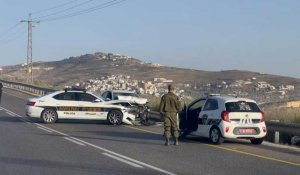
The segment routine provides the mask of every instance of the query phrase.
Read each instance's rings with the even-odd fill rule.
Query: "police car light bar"
[[[80,91],[86,92],[86,89],[82,87],[74,86],[70,87],[67,87],[64,89],[66,93],[67,92],[71,90]]]

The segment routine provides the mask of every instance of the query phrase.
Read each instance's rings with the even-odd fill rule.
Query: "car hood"
[[[141,104],[142,105],[147,103],[147,99],[145,98],[136,97],[128,96],[118,96],[118,100],[122,100],[127,101],[133,103]]]

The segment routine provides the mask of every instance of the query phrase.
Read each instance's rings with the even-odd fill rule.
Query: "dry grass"
[[[282,122],[293,123],[300,123],[300,108],[291,108],[275,106],[269,106],[271,107],[267,107],[263,108],[263,109],[265,113],[266,120],[278,120]]]

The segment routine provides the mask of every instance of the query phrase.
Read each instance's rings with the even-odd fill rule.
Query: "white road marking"
[[[1,107],[0,108],[1,110],[5,110],[7,114],[8,114],[14,117],[18,117],[20,120],[28,124],[31,124],[31,120],[27,119],[26,118],[15,113],[5,108]]]
[[[33,123],[36,125],[40,126],[57,133],[66,137],[68,137],[72,139],[82,143],[88,145],[92,147],[103,151],[111,154],[122,158],[135,163],[154,170],[161,172],[165,174],[172,175],[177,175],[173,173],[159,168],[145,163],[131,158],[114,152],[109,150],[93,144],[71,136],[69,135],[56,130],[49,128],[37,123]]]
[[[26,120],[22,118],[17,118],[20,120],[26,123],[27,124],[31,124],[31,121],[30,120]]]
[[[50,131],[52,131],[68,138],[72,138],[71,139],[82,143],[83,144],[88,145],[94,148],[98,149],[116,156],[120,158],[122,158],[128,161],[131,161],[131,163],[135,163],[142,166],[149,168],[162,173],[169,175],[177,175],[173,173],[162,169],[148,164],[134,159],[117,153],[101,147],[88,142],[86,142],[82,140],[71,136],[67,134],[53,129],[42,125],[37,123],[34,123],[34,124]],[[29,119],[27,119],[24,117],[17,114],[16,115],[16,116],[21,118],[27,121],[34,122]],[[3,108],[3,109],[12,113],[14,114],[16,114],[7,109]]]
[[[122,162],[130,165],[136,168],[143,168],[143,167],[137,164],[130,162],[126,160],[112,155],[107,153],[101,153],[104,155],[109,157],[113,159],[115,159]]]
[[[72,139],[68,137],[65,137],[63,138],[71,142],[72,142],[81,146],[86,146],[86,145],[82,143]]]
[[[7,111],[6,112],[7,114],[11,116],[15,117],[15,115]]]
[[[53,132],[45,128],[41,127],[36,127],[47,132],[52,133],[53,133]]]
[[[159,168],[145,163],[131,158],[114,152],[107,149],[101,147],[82,140],[74,137],[70,137],[73,138],[75,140],[77,140],[90,146],[103,151],[117,156],[130,161],[136,163],[145,167],[147,167],[154,170],[170,175],[177,175],[173,173]]]

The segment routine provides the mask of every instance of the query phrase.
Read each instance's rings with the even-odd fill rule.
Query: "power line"
[[[8,39],[12,37],[16,34],[20,32],[22,30],[23,30],[25,29],[21,27],[20,22],[18,25],[5,34],[1,36],[0,37],[0,42]]]
[[[0,40],[0,45],[4,45],[9,43],[22,36],[26,33],[26,29],[24,30],[23,28],[23,30],[13,37],[9,38],[5,40]]]
[[[64,6],[68,5],[74,2],[79,1],[77,0],[73,0],[69,1],[65,3],[60,4],[46,9],[37,11],[35,12],[30,13],[32,14],[37,14],[44,13],[51,10],[63,7]]]
[[[34,18],[32,19],[35,20],[39,20],[43,18],[45,18],[51,16],[52,16],[66,12],[73,9],[81,6],[91,2],[95,0],[88,0],[86,1],[85,1],[76,5],[72,6],[62,10],[56,12],[41,16]]]
[[[98,10],[106,8],[123,2],[127,0],[112,0],[86,9],[71,13],[58,16],[57,15],[68,11],[84,5],[93,1],[95,0],[87,0],[85,1],[80,3],[64,9],[59,11],[58,11],[45,15],[34,18],[31,18],[31,14],[29,14],[29,16],[28,20],[22,20],[19,22],[26,22],[28,25],[28,31],[27,52],[27,73],[31,75],[31,82],[33,82],[33,76],[32,69],[33,71],[32,58],[32,31],[33,23],[38,23],[41,21],[43,22],[48,21],[52,21],[71,17],[92,12]],[[72,0],[67,2],[47,9],[35,12],[34,11],[35,14],[42,13],[68,5],[79,0]],[[11,31],[19,25],[21,24],[19,23],[16,24],[4,32],[6,33]],[[13,38],[11,38],[4,43],[2,44],[4,44],[11,41],[16,38],[16,36]],[[51,19],[51,16],[55,16],[53,17]],[[29,76],[28,79],[29,81]]]
[[[22,23],[19,22],[17,23],[11,27],[1,33],[0,34],[0,38],[4,37],[12,31]]]
[[[113,0],[96,6],[94,7],[83,10],[68,14],[55,17],[51,18],[47,18],[43,20],[40,21],[42,22],[53,21],[76,16],[83,14],[90,13],[94,11],[99,10],[115,5],[123,2],[127,0]]]

